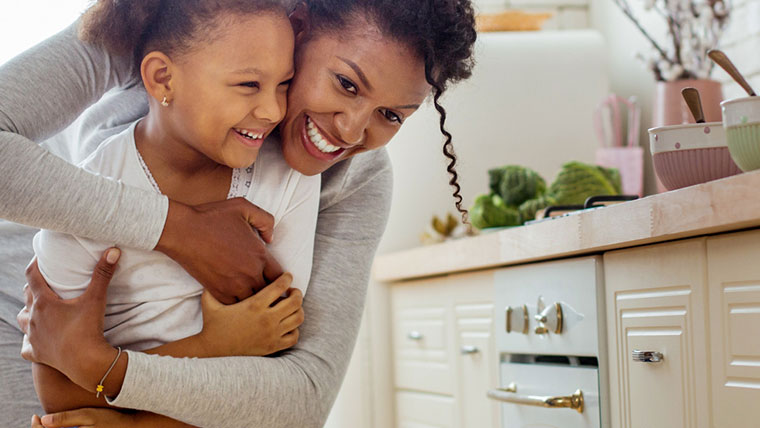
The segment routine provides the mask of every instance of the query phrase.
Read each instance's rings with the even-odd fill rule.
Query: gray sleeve
[[[327,418],[346,371],[359,329],[372,261],[386,224],[391,199],[392,177],[389,158],[384,149],[354,157],[350,165],[337,165],[324,175],[311,280],[304,302],[305,320],[298,345],[276,357],[234,357],[207,359],[180,359],[129,352],[129,364],[121,392],[112,403],[117,406],[150,411],[202,427],[258,426],[275,427],[321,427]]]
[[[75,24],[10,61],[0,68],[0,218],[24,224],[142,249],[154,249],[162,232],[168,209],[168,198],[130,187],[86,172],[53,155],[38,144],[67,126],[111,88],[124,86],[131,81],[131,64],[127,58],[114,57],[99,49],[77,40]]]

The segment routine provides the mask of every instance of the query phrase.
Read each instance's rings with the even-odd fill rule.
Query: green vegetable
[[[505,204],[509,206],[518,206],[528,200],[537,198],[543,195],[546,190],[546,184],[544,180],[538,173],[531,169],[516,165],[510,165],[489,170],[489,183],[492,193],[499,195],[503,199]]]
[[[616,195],[621,193],[621,181],[619,172],[615,169],[608,169],[575,161],[564,164],[557,177],[548,190],[547,194],[555,199],[557,204],[564,205],[583,204],[588,197],[598,195]]]
[[[553,196],[545,195],[538,198],[529,200],[525,202],[519,206],[519,212],[523,221],[527,221],[535,219],[536,213],[544,209],[549,206],[554,205],[558,205],[556,200]]]
[[[516,226],[522,224],[520,214],[516,208],[507,206],[499,195],[493,194],[488,195],[481,195],[477,197],[473,205],[470,209],[470,219],[473,226],[479,229],[483,229],[488,227],[511,226]]]

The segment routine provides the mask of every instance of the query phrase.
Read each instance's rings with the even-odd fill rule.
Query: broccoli
[[[493,194],[481,195],[477,197],[473,205],[470,209],[470,219],[473,226],[479,229],[483,229],[488,227],[509,226],[516,226],[522,223],[518,210],[514,207],[507,206],[499,195]]]
[[[516,165],[510,165],[489,170],[489,183],[492,193],[499,195],[503,199],[505,204],[516,207],[528,200],[537,198],[543,195],[546,190],[546,182],[538,173],[531,169]]]

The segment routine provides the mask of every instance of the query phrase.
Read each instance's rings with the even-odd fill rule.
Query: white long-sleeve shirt
[[[110,344],[132,350],[146,350],[196,334],[202,329],[200,298],[204,288],[175,261],[159,251],[124,248],[117,268],[108,288],[104,333]],[[256,162],[250,168],[233,169],[228,198],[243,197],[274,216],[273,242],[267,248],[280,263],[284,270],[293,274],[293,287],[306,291],[310,277],[320,189],[320,175],[306,176],[290,168],[284,160],[278,142],[269,138],[261,148]],[[94,268],[103,252],[115,244],[43,229],[34,237],[34,248],[40,271],[52,289],[65,299],[78,298],[87,288]],[[134,135],[137,120],[125,130],[109,138],[81,163],[80,167],[90,172],[148,192],[161,192],[136,147]]]

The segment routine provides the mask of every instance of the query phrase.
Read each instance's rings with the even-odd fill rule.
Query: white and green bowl
[[[723,114],[723,123],[726,130],[727,143],[731,156],[740,169],[745,172],[760,169],[760,96],[739,98],[725,101],[721,103]]]

